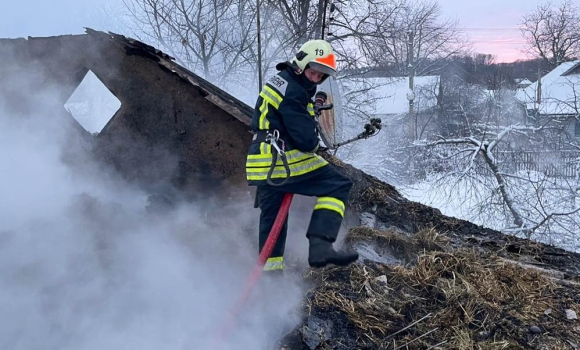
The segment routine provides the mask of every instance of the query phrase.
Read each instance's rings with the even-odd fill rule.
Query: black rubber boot
[[[309,237],[309,254],[308,261],[310,266],[316,268],[324,267],[329,264],[332,264],[340,266],[346,266],[358,259],[358,254],[355,250],[340,251],[338,252],[334,250],[331,242],[322,238],[314,237]]]

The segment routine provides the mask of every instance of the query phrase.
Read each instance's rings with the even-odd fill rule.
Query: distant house
[[[580,137],[580,95],[580,60],[576,60],[562,63],[558,66],[535,82],[523,89],[518,90],[516,98],[523,106],[526,122],[530,123],[546,121],[548,118],[561,124],[563,130],[568,136],[575,137]]]
[[[412,94],[409,88],[409,77],[379,77],[352,79],[341,81],[344,92],[344,97],[355,103],[366,114],[372,117],[377,117],[382,119],[384,125],[391,127],[409,125],[409,115],[411,111],[410,107],[409,98],[413,97],[413,121],[416,130],[425,130],[424,126],[433,120],[434,107],[438,105],[440,86],[440,76],[415,76],[413,82],[414,88]]]
[[[402,115],[409,113],[409,77],[401,77],[399,78],[372,78],[372,83],[377,84],[376,92],[379,97],[376,103],[375,112],[376,116],[388,118],[390,116]],[[414,108],[415,112],[421,112],[434,107],[437,105],[437,98],[439,90],[439,76],[418,76],[414,78]]]
[[[526,78],[519,78],[514,80],[517,89],[524,89],[533,84],[533,82]]]

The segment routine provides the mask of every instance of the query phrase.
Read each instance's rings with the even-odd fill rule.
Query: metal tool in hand
[[[371,118],[368,123],[364,125],[364,131],[356,136],[348,140],[342,142],[336,143],[329,142],[328,138],[327,138],[325,133],[321,130],[318,118],[320,117],[321,111],[331,109],[333,108],[333,103],[325,104],[327,99],[327,95],[324,91],[320,91],[315,94],[314,109],[317,120],[317,130],[323,141],[327,147],[335,150],[339,147],[355,141],[361,139],[365,139],[375,135],[382,129],[382,122],[380,118]]]
[[[382,122],[380,118],[371,118],[369,122],[364,125],[364,131],[356,136],[348,140],[332,145],[335,149],[339,147],[360,139],[365,139],[375,135],[382,129]]]

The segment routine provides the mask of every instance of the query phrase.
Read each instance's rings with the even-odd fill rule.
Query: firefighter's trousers
[[[318,170],[313,174],[303,179],[295,178],[280,186],[261,185],[257,187],[259,206],[261,210],[259,229],[259,247],[260,253],[264,246],[280,208],[285,193],[319,197],[314,208],[306,234],[308,238],[313,237],[320,237],[332,243],[336,240],[344,214],[349,192],[352,186],[352,182],[338,171],[333,165],[329,164]],[[288,219],[286,219],[277,242],[263,270],[276,270],[284,268],[283,257],[287,234]]]

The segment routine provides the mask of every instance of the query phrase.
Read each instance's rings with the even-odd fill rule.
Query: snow
[[[578,97],[580,94],[580,73],[571,74],[570,71],[576,68],[580,65],[580,60],[576,60],[562,63],[540,79],[541,83],[541,103],[537,103],[538,80],[525,88],[517,91],[516,98],[527,106],[525,108],[529,110],[537,108],[541,114],[549,115],[568,114],[576,115],[580,106],[578,102]]]
[[[354,78],[347,81],[341,80],[345,94],[350,94],[358,92],[362,94],[361,100],[368,100],[368,105],[369,113],[373,115],[382,116],[407,113],[409,109],[409,101],[407,96],[410,92],[409,87],[409,77],[387,77],[385,78]],[[416,76],[414,79],[414,92],[415,98],[414,102],[416,110],[423,109],[427,109],[436,106],[437,102],[436,96],[438,92],[439,76]]]
[[[406,113],[409,108],[409,101],[407,96],[410,92],[409,87],[409,77],[402,77],[389,81],[389,78],[373,78],[369,79],[370,83],[378,86],[376,90],[377,94],[383,98],[377,103],[376,110],[376,114],[397,114]],[[415,76],[414,81],[415,99],[414,103],[420,105],[424,108],[434,107],[437,103],[435,95],[438,89],[439,76]],[[430,95],[418,93],[426,90],[434,93]]]
[[[481,208],[482,200],[490,190],[484,181],[465,181],[455,182],[450,179],[441,182],[439,177],[431,177],[426,180],[409,185],[400,186],[396,188],[408,199],[439,209],[444,215],[469,221],[481,226],[501,231],[510,234],[519,235],[519,231],[512,231],[506,228],[506,218],[501,209],[488,206]],[[531,239],[544,243],[554,245],[573,252],[580,252],[579,238],[574,223],[569,223],[572,232],[538,232],[532,235]],[[570,210],[565,199],[566,195],[565,191],[557,190],[559,186],[553,185],[551,189],[546,189],[543,194],[544,208],[553,212],[566,212]],[[522,206],[519,210],[526,209],[530,206],[535,204],[535,189],[530,186],[521,185],[517,187],[513,194],[519,198],[529,198],[527,203],[515,202]],[[578,214],[573,217],[578,220]],[[567,221],[562,221],[565,225]]]
[[[439,209],[444,215],[470,221],[476,224],[488,227],[498,226],[499,222],[494,222],[494,220],[478,220],[472,213],[472,209],[478,203],[474,200],[470,200],[459,194],[474,191],[471,184],[464,184],[447,189],[442,190],[436,189],[434,183],[435,179],[431,179],[425,181],[406,186],[401,186],[397,188],[405,197],[412,201],[418,202]]]

